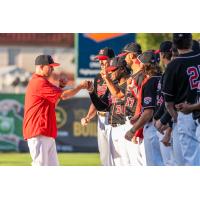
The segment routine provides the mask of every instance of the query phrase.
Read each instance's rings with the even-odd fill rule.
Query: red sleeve
[[[44,98],[53,103],[56,103],[57,101],[60,97],[62,93],[62,90],[59,88],[50,83],[50,82],[46,80],[42,82],[41,85],[41,90],[39,92],[41,97]]]

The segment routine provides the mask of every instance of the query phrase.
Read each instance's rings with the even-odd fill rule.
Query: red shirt
[[[25,99],[24,113],[23,128],[23,135],[25,140],[34,137],[38,135],[44,135],[50,137],[56,138],[57,134],[56,118],[55,111],[55,104],[60,97],[62,93],[62,90],[52,84],[42,76],[34,74],[28,85],[26,92]]]

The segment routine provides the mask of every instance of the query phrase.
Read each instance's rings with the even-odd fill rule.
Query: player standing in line
[[[156,109],[157,91],[156,91],[158,84],[159,81],[161,77],[161,71],[160,67],[158,63],[157,57],[153,51],[147,51],[138,56],[138,59],[141,63],[145,72],[148,76],[148,78],[142,85],[142,89],[140,94],[141,102],[140,100],[137,102],[141,103],[142,108],[141,113],[139,117],[130,130],[126,133],[125,137],[127,140],[135,142],[136,137],[135,139],[136,132],[140,129],[144,127],[143,133],[144,137],[144,142],[146,155],[146,159],[147,165],[151,165],[152,166],[156,165],[161,166],[163,165],[163,162],[160,150],[159,139],[157,135],[156,130],[153,124],[153,116]]]
[[[41,55],[36,58],[35,62],[36,70],[31,79],[27,87],[25,97],[24,113],[23,128],[23,135],[25,140],[27,140],[29,148],[33,166],[55,166],[59,165],[57,154],[56,147],[55,139],[57,135],[56,119],[55,112],[55,107],[59,99],[65,100],[73,96],[77,93],[82,89],[88,88],[88,82],[86,81],[81,82],[78,86],[73,89],[64,91],[60,88],[52,84],[48,80],[49,76],[51,75],[55,67],[59,66],[60,64],[54,62],[50,55]]]
[[[183,165],[188,165],[193,166],[200,165],[200,151],[198,138],[196,134],[196,125],[192,117],[192,113],[187,115],[177,111],[174,105],[186,102],[193,104],[196,98],[197,94],[196,94],[198,87],[199,79],[200,81],[199,75],[200,55],[192,50],[192,33],[173,33],[173,43],[177,48],[180,55],[170,62],[167,67],[163,83],[163,91],[165,99],[165,105],[173,120],[173,122],[177,129],[179,137],[175,139],[177,139],[181,146],[181,150],[183,155],[184,161]],[[178,105],[177,109],[180,109]]]
[[[98,148],[99,148],[101,164],[104,166],[109,166],[111,165],[110,152],[109,136],[107,134],[106,130],[108,126],[108,120],[109,108],[104,109],[106,110],[98,111],[98,109],[92,104],[91,103],[87,116],[81,119],[81,123],[84,127],[85,126],[90,122],[90,120],[96,116],[97,113],[98,117],[98,127],[97,132]],[[110,48],[106,47],[102,49],[101,49],[96,57],[97,60],[99,60],[101,70],[110,66],[110,62],[113,57],[115,56],[114,51]],[[103,98],[107,95],[106,93],[107,87],[104,80],[102,78],[100,73],[95,77],[94,82],[94,92],[99,96],[97,97]]]
[[[165,119],[161,117],[164,115],[165,111],[164,97],[163,96],[161,92],[162,92],[162,88],[164,73],[163,73],[162,77],[159,82],[158,84],[157,93],[157,106],[158,108],[155,114],[154,115],[154,124],[157,129],[158,129],[157,133],[160,140],[160,148],[164,164],[165,165],[170,165],[168,166],[175,165],[176,165],[174,157],[174,153],[172,147],[171,140],[172,128],[172,124],[173,124],[171,120],[169,122],[165,122],[166,125],[167,124],[166,130],[164,130],[160,127],[162,127],[162,122],[165,123],[161,120],[164,120]],[[160,44],[159,52],[160,56],[160,60],[161,62],[164,66],[164,70],[169,62],[171,61],[172,55],[172,42],[170,41],[165,41]]]
[[[110,137],[110,144],[111,152],[112,165],[119,166],[124,164],[123,160],[124,160],[122,151],[123,151],[122,141],[123,137],[124,128],[125,122],[125,117],[124,113],[125,109],[125,99],[118,98],[109,91],[113,88],[108,86],[108,91],[107,89],[108,95],[103,98],[99,98],[93,90],[90,91],[90,96],[93,103],[98,110],[103,110],[109,107],[110,107],[109,119],[108,120],[110,127],[107,131],[109,132],[108,134]],[[125,92],[127,86],[126,85],[127,79],[129,75],[128,73],[128,69],[126,67],[126,63],[124,59],[123,58],[115,57],[111,62],[111,66],[110,66],[106,69],[101,70],[101,74],[107,84],[107,79],[108,79],[114,83],[115,83],[115,87],[116,87]]]

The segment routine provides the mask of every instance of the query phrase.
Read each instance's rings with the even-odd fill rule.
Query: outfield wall
[[[58,136],[56,140],[57,148],[59,152],[97,152],[97,137],[96,139],[97,131],[97,122],[96,118],[90,122],[87,127],[82,127],[80,123],[81,118],[87,114],[90,103],[90,98],[75,98],[65,101],[61,101],[58,105],[56,109],[56,115],[58,131]],[[1,94],[0,97],[0,151],[12,151],[27,152],[28,150],[27,142],[23,140],[22,132],[22,128],[24,105],[24,94]]]

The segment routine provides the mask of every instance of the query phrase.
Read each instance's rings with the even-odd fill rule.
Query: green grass
[[[58,154],[60,165],[63,166],[98,166],[100,165],[99,154],[97,153],[60,153]],[[0,153],[0,166],[30,166],[31,164],[31,158],[29,154],[27,153]]]

